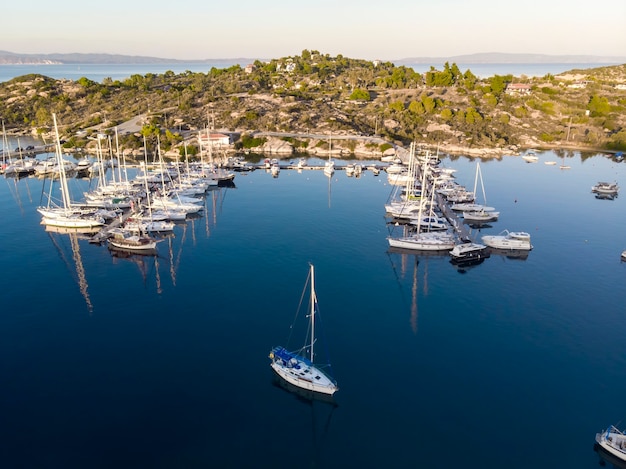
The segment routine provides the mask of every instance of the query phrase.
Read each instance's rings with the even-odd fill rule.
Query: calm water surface
[[[52,78],[76,80],[85,77],[100,83],[106,78],[111,78],[115,80],[123,80],[135,74],[145,75],[149,73],[160,74],[170,71],[179,74],[188,71],[200,73],[207,73],[214,67],[219,69],[230,67],[237,64],[243,67],[250,62],[224,61],[225,62],[205,63],[117,64],[69,64],[47,65],[0,65],[0,83],[16,77],[32,73],[44,75]],[[524,75],[531,77],[549,74],[555,75],[569,70],[594,68],[612,65],[617,65],[612,63],[571,63],[511,64],[501,63],[487,64],[483,63],[473,64],[464,64],[458,63],[459,68],[464,72],[469,69],[478,77],[485,78],[495,75],[506,75],[511,74],[518,77]],[[430,70],[432,66],[439,70],[443,70],[444,64],[434,63],[432,64],[406,64],[407,67],[413,68],[416,72],[423,73]]]
[[[0,180],[0,260],[3,278],[0,341],[2,386],[1,467],[49,468],[172,467],[261,467],[596,468],[600,462],[593,448],[595,432],[626,419],[625,266],[619,255],[626,247],[625,199],[596,200],[589,188],[601,179],[626,185],[626,166],[601,155],[585,158],[575,154],[563,159],[572,169],[560,170],[561,158],[549,151],[532,165],[515,156],[481,163],[487,201],[501,212],[500,220],[472,235],[496,234],[504,229],[529,231],[534,247],[525,260],[493,255],[482,264],[459,272],[445,256],[425,256],[388,252],[386,237],[396,228],[387,226],[383,206],[392,191],[383,172],[377,178],[367,171],[357,180],[338,170],[330,182],[320,171],[282,171],[277,179],[262,170],[236,176],[235,186],[207,193],[204,216],[181,225],[158,246],[159,257],[114,258],[106,248],[66,234],[46,232],[35,209],[41,200],[42,180]],[[314,262],[326,341],[340,388],[334,405],[304,399],[278,386],[269,367],[268,350],[286,341],[310,262]],[[477,161],[461,157],[442,163],[457,169],[457,179],[472,189]],[[76,199],[91,182],[72,179],[70,188]]]

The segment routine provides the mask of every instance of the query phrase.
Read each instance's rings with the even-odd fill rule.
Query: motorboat
[[[486,245],[475,243],[468,241],[454,246],[450,253],[450,255],[453,261],[460,262],[468,261],[490,257],[490,254]]]
[[[595,437],[596,442],[600,448],[618,459],[622,462],[626,462],[626,434],[616,428],[615,426],[611,425],[608,429],[604,430],[600,433],[597,433]]]
[[[323,169],[324,174],[328,177],[331,177],[334,173],[335,169],[334,168],[334,161],[330,160],[325,162],[324,171]]]
[[[271,175],[274,177],[278,177],[278,176],[280,172],[280,167],[277,161],[276,163],[272,163],[270,169]]]
[[[508,230],[504,230],[498,235],[486,235],[482,237],[482,242],[487,246],[492,248],[508,250],[532,250],[533,246],[531,244],[530,236],[528,233],[520,231],[509,232]]]
[[[538,157],[534,152],[530,152],[521,157],[528,163],[533,163],[537,162],[539,158]]]
[[[617,183],[602,182],[598,182],[597,184],[592,187],[592,192],[598,194],[605,194],[616,195],[619,191],[619,187]]]
[[[482,210],[490,212],[495,210],[495,208],[487,206],[481,204],[471,203],[455,203],[450,206],[450,210],[463,212],[465,211],[469,212]]]
[[[493,221],[497,220],[499,216],[499,212],[493,211],[489,211],[482,209],[481,210],[467,211],[463,211],[463,217],[465,221],[470,222],[484,222]]]
[[[418,226],[419,230],[432,231],[444,231],[450,228],[450,225],[446,219],[438,216],[434,214],[424,215],[420,218],[418,217],[414,218],[410,218],[410,224]]]

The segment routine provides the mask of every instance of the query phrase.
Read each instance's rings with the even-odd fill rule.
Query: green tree
[[[358,88],[355,88],[353,92],[351,94],[349,98],[349,99],[353,100],[370,101],[371,97],[369,91]]]
[[[421,96],[421,102],[423,106],[426,113],[431,113],[435,110],[436,106],[436,101],[424,93]]]
[[[451,109],[447,108],[446,108],[441,111],[440,115],[443,120],[447,122],[451,120],[453,117],[453,113]]]
[[[416,101],[411,101],[408,107],[408,109],[412,114],[421,115],[425,113],[425,108],[422,102]]]
[[[400,112],[404,111],[405,107],[403,102],[401,101],[396,101],[391,103],[390,102],[389,108],[394,111]]]
[[[595,117],[607,115],[610,111],[610,106],[607,98],[597,95],[593,95],[590,99],[587,108],[589,110],[592,117]]]

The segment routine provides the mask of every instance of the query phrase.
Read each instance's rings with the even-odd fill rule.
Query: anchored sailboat
[[[271,366],[277,375],[289,383],[301,389],[332,395],[338,390],[337,382],[328,374],[322,370],[323,366],[315,363],[314,345],[316,341],[316,317],[319,313],[315,287],[314,265],[310,264],[310,271],[306,284],[310,283],[310,310],[309,321],[310,335],[306,338],[304,347],[296,351],[289,351],[281,346],[274,347],[270,352]]]

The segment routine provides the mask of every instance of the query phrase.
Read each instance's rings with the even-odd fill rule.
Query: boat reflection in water
[[[449,258],[448,251],[421,251],[418,253],[414,250],[409,250],[400,248],[390,247],[387,252],[390,254],[396,254],[400,256],[400,266],[395,265],[391,256],[389,256],[397,279],[401,289],[403,289],[403,280],[410,275],[410,315],[409,320],[413,333],[417,335],[418,329],[418,296],[421,289],[423,296],[427,296],[429,292],[428,284],[429,270],[429,259],[445,259]],[[418,271],[421,260],[423,273],[421,279]]]
[[[593,449],[597,453],[599,458],[598,465],[601,467],[619,469],[626,469],[626,462],[611,454],[605,450],[597,443],[595,443]]]
[[[460,273],[463,274],[483,263],[486,259],[490,257],[490,253],[486,250],[483,256],[477,257],[473,257],[462,259],[452,259],[448,262]]]
[[[307,425],[306,413],[298,414],[298,422],[302,423],[302,427],[298,434],[299,456],[297,467],[329,467],[329,462],[325,456],[323,450],[330,433],[330,427],[333,414],[339,406],[332,395],[309,391],[290,384],[277,375],[273,373],[272,385],[286,393],[293,395],[297,402],[293,410],[295,416],[296,408],[310,412],[310,444],[307,437]]]
[[[510,250],[500,249],[488,247],[488,252],[492,255],[499,256],[507,259],[514,260],[519,260],[523,261],[527,260],[529,255],[530,251],[526,250]]]
[[[280,388],[294,395],[299,400],[310,403],[314,401],[328,404],[336,408],[338,405],[333,395],[316,392],[304,389],[291,384],[286,381],[274,373],[272,383],[276,387]]]
[[[134,263],[138,268],[141,274],[144,284],[146,286],[150,271],[154,271],[156,283],[157,293],[162,293],[162,285],[159,271],[158,252],[155,248],[152,253],[148,250],[140,251],[127,250],[108,245],[109,252],[110,252],[114,263],[121,261],[126,261]]]
[[[49,235],[59,255],[71,272],[75,274],[76,280],[89,312],[93,312],[93,305],[88,290],[88,285],[80,251],[79,239],[89,240],[94,233],[94,228],[71,228],[46,225],[45,230]],[[62,245],[62,237],[53,236],[53,233],[63,235],[67,235],[70,241],[71,253],[74,267],[68,258],[68,252]]]

